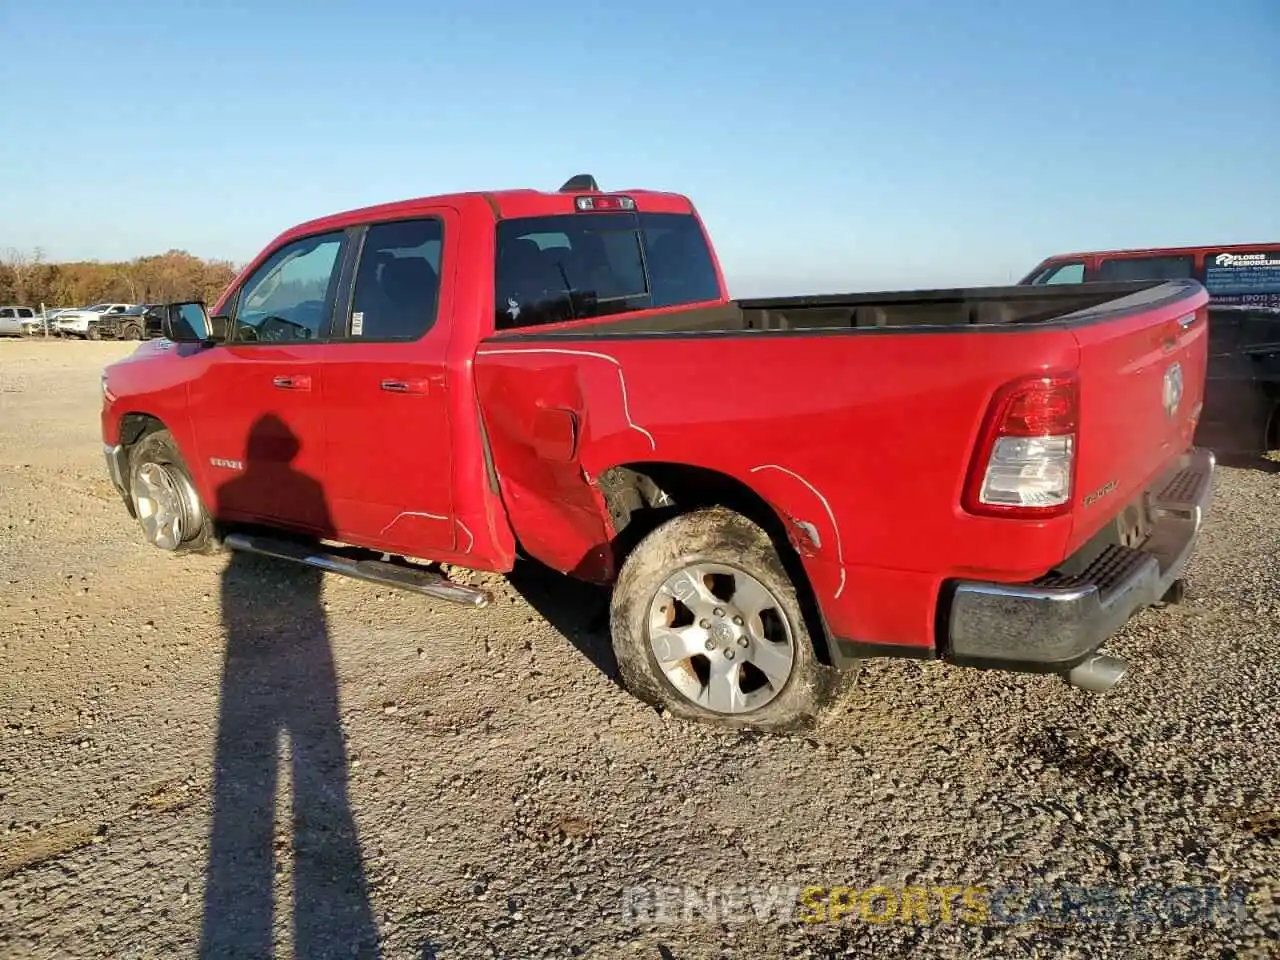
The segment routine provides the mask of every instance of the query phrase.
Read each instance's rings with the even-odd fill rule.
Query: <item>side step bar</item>
[[[233,532],[225,537],[224,544],[231,549],[299,563],[326,571],[447,601],[479,608],[487,606],[493,599],[487,590],[454,583],[437,574],[406,567],[380,560],[357,560],[286,540]]]

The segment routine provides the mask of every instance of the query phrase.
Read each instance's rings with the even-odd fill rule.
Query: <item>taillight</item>
[[[971,513],[1026,518],[1054,517],[1068,512],[1073,488],[1079,406],[1079,386],[1075,375],[1034,376],[1005,385],[992,400],[965,488],[964,508]]]

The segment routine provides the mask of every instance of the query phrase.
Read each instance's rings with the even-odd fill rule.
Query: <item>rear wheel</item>
[[[761,527],[739,514],[719,506],[678,516],[654,530],[638,544],[623,566],[613,593],[611,615],[613,644],[623,682],[635,696],[679,716],[725,727],[780,731],[801,727],[811,722],[836,685],[837,674],[818,660],[796,592],[770,539]]]
[[[188,469],[169,430],[161,429],[146,435],[130,449],[130,479],[129,491],[136,517],[147,541],[157,548],[172,552],[207,552],[217,547],[214,526],[196,491]]]

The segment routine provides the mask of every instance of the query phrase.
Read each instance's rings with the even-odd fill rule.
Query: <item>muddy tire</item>
[[[213,521],[197,493],[189,471],[170,432],[165,428],[144,435],[129,451],[129,494],[134,513],[145,537],[152,546],[172,553],[213,553],[221,547]]]
[[[682,514],[655,529],[638,544],[623,565],[611,599],[611,633],[622,682],[633,695],[676,716],[726,728],[788,731],[809,725],[838,686],[838,673],[818,660],[798,597],[771,540],[761,527],[734,511],[718,507]]]
[[[141,326],[133,323],[128,323],[123,326],[120,334],[120,338],[126,340],[137,341],[143,339]]]
[[[90,324],[85,335],[85,339],[96,341],[101,339],[101,333],[97,326],[93,324]]]

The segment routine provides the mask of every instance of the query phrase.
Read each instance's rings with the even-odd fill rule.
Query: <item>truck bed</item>
[[[690,465],[700,481],[740,484],[821,541],[803,559],[831,631],[862,642],[932,646],[938,599],[950,579],[1018,583],[1035,580],[1078,551],[1142,494],[1188,447],[1202,398],[1206,336],[1204,288],[1193,280],[1036,288],[1003,288],[741,301],[641,317],[520,328],[481,341],[473,368],[494,474],[516,536],[526,551],[556,569],[608,582],[610,537],[597,478],[618,467],[679,471]],[[989,411],[1000,391],[1041,371],[1079,382],[1073,509],[1050,520],[1019,521],[972,514],[960,506]]]
[[[521,328],[498,335],[503,341],[554,336],[575,339],[620,335],[628,337],[743,333],[753,331],[807,332],[936,330],[1035,326],[1039,329],[1087,324],[1161,306],[1187,296],[1199,284],[1194,281],[1135,281],[1031,287],[1027,286],[983,287],[734,300],[722,305],[639,315],[635,314]]]

